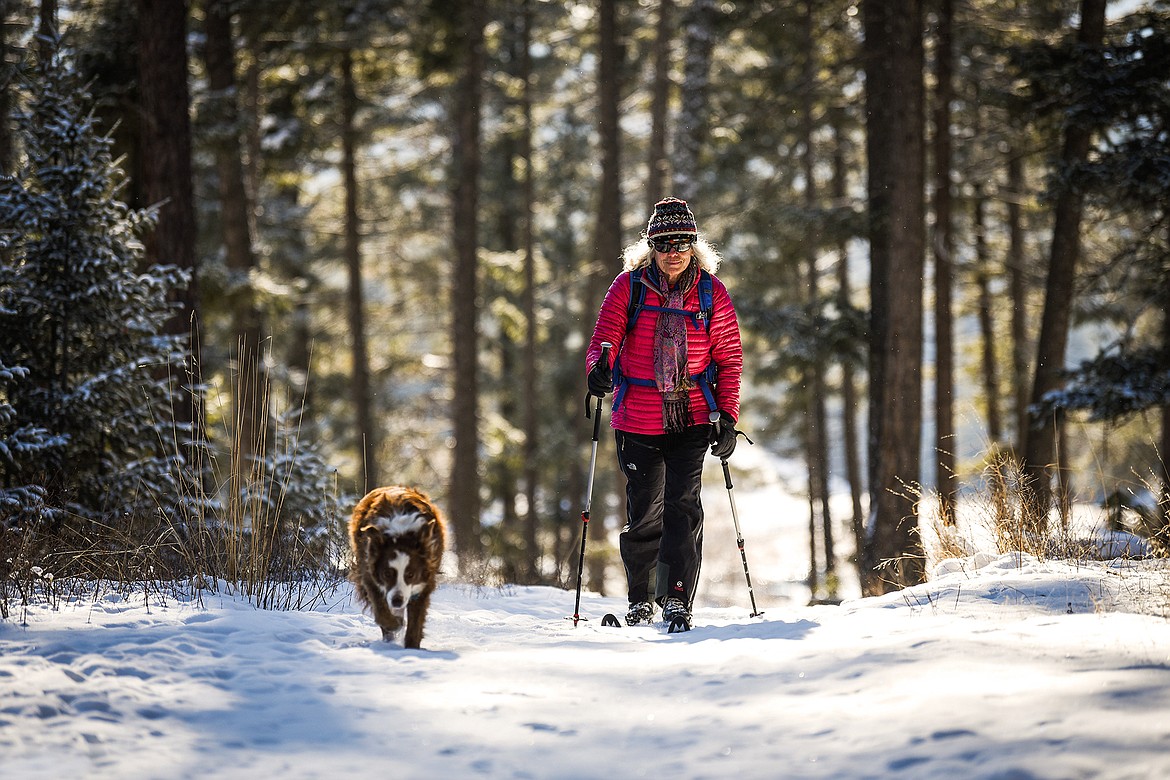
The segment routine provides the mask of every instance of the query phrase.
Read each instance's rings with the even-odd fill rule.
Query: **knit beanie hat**
[[[653,213],[648,222],[646,233],[647,238],[651,240],[664,236],[673,235],[697,237],[697,229],[695,217],[684,200],[673,197],[666,197],[655,204]]]

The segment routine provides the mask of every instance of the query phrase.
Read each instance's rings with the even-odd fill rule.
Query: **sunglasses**
[[[688,239],[682,240],[653,240],[650,242],[654,250],[658,252],[665,253],[672,251],[684,252],[692,249],[693,241]]]

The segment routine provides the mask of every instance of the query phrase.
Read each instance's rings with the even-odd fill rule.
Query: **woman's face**
[[[658,269],[670,285],[675,284],[691,262],[693,251],[692,241],[687,238],[654,240],[653,245],[654,259]]]

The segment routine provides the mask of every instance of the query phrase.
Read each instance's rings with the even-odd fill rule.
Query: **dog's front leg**
[[[431,590],[426,590],[415,597],[407,606],[407,628],[404,643],[405,648],[419,649],[420,646],[431,595]]]
[[[383,601],[375,611],[375,619],[382,630],[383,636],[383,640],[387,642],[395,642],[399,633],[403,626],[403,622],[402,613],[391,610]]]

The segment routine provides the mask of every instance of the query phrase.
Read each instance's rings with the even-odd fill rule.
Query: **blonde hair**
[[[630,271],[649,266],[653,257],[653,248],[645,238],[640,238],[638,241],[626,247],[622,252],[623,271]],[[702,269],[714,274],[722,261],[720,254],[714,247],[701,238],[696,238],[692,245],[692,256]]]

